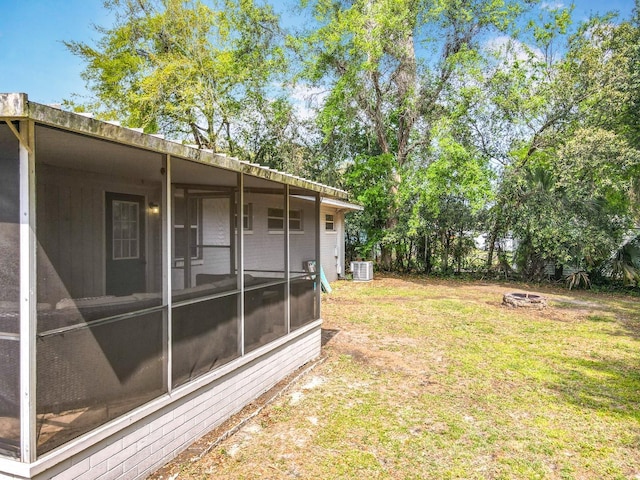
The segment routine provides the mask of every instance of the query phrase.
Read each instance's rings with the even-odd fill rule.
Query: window
[[[283,209],[268,208],[267,217],[268,230],[283,230],[284,226]]]
[[[302,210],[289,210],[289,229],[292,231],[303,231],[302,214]]]
[[[175,260],[184,260],[185,254],[186,235],[185,220],[185,198],[177,195],[174,199],[174,256]],[[201,200],[198,198],[189,198],[190,210],[189,214],[190,218],[190,244],[189,249],[191,259],[197,259],[201,258],[201,251],[198,247],[201,235]]]
[[[253,229],[252,220],[252,204],[248,203],[243,205],[243,231],[250,231]],[[237,230],[237,212],[234,216],[235,220],[235,227]]]
[[[284,210],[276,208],[268,208],[267,217],[268,231],[279,231],[284,229]],[[303,212],[299,209],[293,209],[289,211],[289,229],[292,231],[303,231]]]
[[[115,260],[136,259],[139,257],[139,205],[137,202],[122,201],[114,200],[112,204],[113,246],[112,258]]]
[[[334,215],[330,214],[326,214],[325,217],[325,230],[328,231],[335,231],[335,224]]]

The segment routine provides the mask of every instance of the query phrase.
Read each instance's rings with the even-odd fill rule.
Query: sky
[[[103,7],[103,0],[0,0],[0,93],[17,92],[27,93],[30,100],[43,104],[60,103],[66,99],[71,99],[74,94],[87,95],[85,84],[80,75],[84,66],[81,60],[70,53],[62,41],[77,41],[93,43],[100,37],[91,25],[109,27],[114,19]],[[634,0],[575,0],[574,19],[578,21],[588,18],[590,14],[614,10],[619,12],[624,19],[629,17],[634,5]],[[547,6],[560,5],[559,0],[544,2]]]

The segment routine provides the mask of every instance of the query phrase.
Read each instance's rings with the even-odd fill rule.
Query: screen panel
[[[226,363],[239,356],[238,303],[238,294],[234,294],[173,308],[172,315],[173,326],[172,333],[172,349],[173,353],[172,380],[174,386],[178,386],[188,382]]]
[[[53,330],[39,334],[37,340],[37,452],[42,454],[127,412],[157,397],[166,392],[164,361],[164,316],[162,311],[142,314],[112,322],[101,321]]]
[[[284,185],[245,176],[244,203],[252,206],[253,219],[251,233],[244,236],[244,344],[245,352],[249,352],[286,334],[286,280],[285,243],[286,200]]]
[[[161,209],[163,182],[163,158],[159,154],[47,127],[36,126],[37,322],[36,353],[36,373],[37,453],[42,454],[143,404],[167,391],[166,357],[166,308],[163,304],[162,256],[163,237]]]
[[[236,262],[236,248],[237,238],[235,212],[237,193],[237,176],[210,166],[197,164],[185,160],[175,159],[172,163],[172,178],[174,182],[172,189],[172,276],[173,302],[179,302],[196,298],[204,298],[223,293],[236,293],[239,289]],[[188,181],[196,183],[181,183]]]
[[[320,317],[319,316],[316,299],[316,289],[320,288],[320,266],[316,260],[317,229],[316,206],[316,199],[314,193],[310,192],[306,195],[298,193],[290,195],[290,210],[297,213],[296,217],[302,219],[302,228],[298,230],[291,228],[289,237],[290,273],[291,282],[290,287],[290,325],[292,331]]]
[[[20,343],[19,330],[20,326],[19,303],[20,270],[19,197],[19,145],[16,138],[5,123],[0,123],[0,455],[16,458],[20,457],[20,403],[19,399]]]

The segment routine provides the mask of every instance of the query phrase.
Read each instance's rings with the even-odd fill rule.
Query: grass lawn
[[[324,361],[236,433],[199,460],[171,464],[163,478],[286,479],[442,479],[455,478],[640,479],[640,299],[515,285],[393,277],[379,278],[369,283],[337,282],[333,294],[323,297]],[[548,296],[550,306],[542,312],[501,307],[502,293],[527,290]]]

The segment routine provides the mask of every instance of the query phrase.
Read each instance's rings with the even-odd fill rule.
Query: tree
[[[303,79],[328,86],[329,93],[319,117],[325,135],[330,138],[346,124],[356,123],[369,132],[372,143],[368,150],[373,158],[390,155],[393,161],[389,171],[391,186],[389,208],[385,216],[385,229],[390,232],[396,228],[400,206],[398,202],[403,170],[410,162],[426,162],[425,153],[430,150],[435,123],[446,114],[448,107],[447,89],[462,68],[473,68],[478,58],[477,43],[481,35],[490,31],[508,31],[529,2],[494,0],[442,0],[435,2],[424,2],[417,0],[308,0],[301,3],[314,14],[320,26],[301,40],[292,40],[293,45],[303,51],[304,65]],[[393,246],[382,244],[382,263],[384,268],[391,268]]]
[[[97,98],[94,106],[101,107],[102,115],[120,118],[128,125],[143,128],[148,132],[159,132],[187,137],[201,147],[235,154],[238,150],[239,131],[243,131],[247,111],[264,112],[266,108],[284,109],[280,104],[275,107],[266,100],[266,93],[275,77],[285,69],[285,57],[279,42],[279,20],[270,7],[256,5],[253,0],[211,0],[210,5],[197,0],[108,0],[104,4],[116,14],[116,24],[110,28],[96,28],[101,35],[96,47],[80,42],[66,41],[67,48],[87,62],[83,77]],[[276,121],[276,129],[283,129],[282,125]]]
[[[623,107],[623,121],[624,129],[629,141],[636,149],[640,149],[640,115],[637,113],[640,112],[640,0],[636,0],[633,17],[630,22],[626,25],[625,32],[628,35],[618,37],[619,43],[619,48],[626,50],[629,58],[628,68],[629,70],[629,80],[625,87],[628,94],[629,100]]]
[[[393,159],[391,155],[387,154],[374,157],[366,155],[359,156],[347,169],[345,177],[347,187],[352,191],[357,192],[356,200],[367,207],[361,213],[352,216],[353,223],[364,233],[364,237],[358,239],[356,250],[358,255],[365,258],[370,258],[378,245],[385,243],[385,236],[390,233],[385,230],[386,219],[392,199],[390,192],[393,186],[391,182],[389,173],[393,166]]]
[[[631,183],[637,175],[634,150],[622,134],[621,106],[629,103],[630,60],[633,42],[628,22],[615,25],[611,16],[596,17],[580,25],[572,35],[567,35],[570,17],[567,9],[545,11],[542,18],[530,24],[529,44],[510,40],[494,42],[494,57],[489,57],[485,66],[465,79],[458,104],[464,106],[458,118],[468,133],[464,138],[491,160],[496,172],[496,201],[490,211],[488,267],[493,264],[493,249],[500,238],[513,233],[519,242],[518,259],[520,270],[529,278],[539,277],[545,264],[591,264],[602,259],[620,238],[633,212]]]
[[[488,167],[487,159],[478,152],[456,140],[450,128],[442,128],[438,129],[437,159],[416,173],[415,186],[415,195],[417,199],[414,205],[412,223],[415,227],[419,237],[424,240],[424,268],[429,274],[435,265],[434,255],[438,253],[440,258],[439,265],[441,273],[449,273],[452,269],[451,256],[456,264],[456,271],[460,273],[465,254],[473,248],[478,222],[478,216],[493,196],[491,188],[492,173]]]

